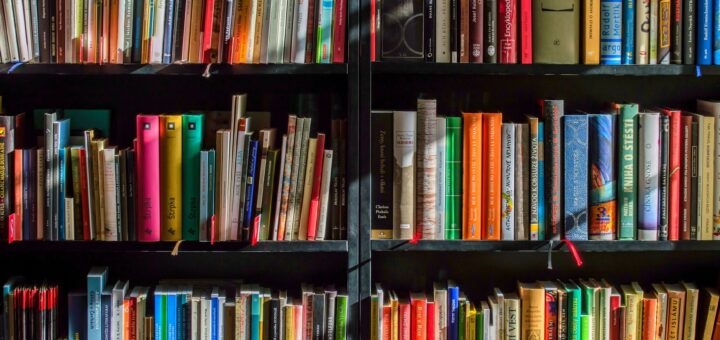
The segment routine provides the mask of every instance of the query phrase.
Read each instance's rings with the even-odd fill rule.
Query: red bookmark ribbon
[[[215,216],[214,214],[211,218],[211,224],[210,235],[210,239],[211,245],[214,245],[215,241],[215,225],[216,221]]]
[[[412,239],[408,242],[411,244],[415,245],[417,244],[419,239],[421,239],[421,233],[418,231],[416,231],[413,235]]]
[[[561,241],[564,242],[567,246],[575,261],[577,266],[580,267],[583,265],[583,261],[578,250],[572,241],[565,239]]]
[[[260,217],[262,216],[258,215],[254,217],[251,241],[251,246],[256,246],[258,241]]]

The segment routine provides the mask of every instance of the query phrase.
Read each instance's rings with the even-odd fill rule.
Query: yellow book
[[[699,293],[698,287],[693,283],[682,282],[681,284],[686,293],[683,338],[685,340],[695,340],[697,316]]]
[[[526,283],[518,282],[518,290],[521,301],[521,339],[530,339],[543,340],[545,331],[545,321],[544,317],[545,309],[545,289],[538,283]]]
[[[698,220],[701,227],[699,238],[701,240],[713,240],[713,196],[714,163],[715,147],[714,138],[715,122],[714,117],[708,116],[699,116],[700,124],[699,128],[700,132],[699,150],[700,168],[699,184],[701,199],[701,204],[699,205],[700,217]]]
[[[390,295],[391,319],[390,326],[391,330],[390,335],[391,335],[390,340],[399,340],[399,303],[397,295],[393,292],[391,292]]]
[[[298,236],[299,240],[307,240],[309,207],[312,194],[312,189],[314,178],[314,170],[316,158],[317,138],[310,138],[308,142],[307,156],[307,160],[305,168],[305,172],[303,193],[300,220],[300,226]]]
[[[637,312],[640,305],[641,298],[639,298],[631,285],[622,285],[621,289],[626,310],[625,318],[626,340],[639,340],[637,330],[639,326],[642,323],[637,320],[641,320]]]
[[[470,303],[467,304],[466,320],[466,324],[465,339],[468,340],[472,340],[476,338],[476,310],[475,306]]]
[[[702,307],[699,311],[702,316],[699,320],[702,324],[701,328],[698,330],[702,332],[701,340],[711,340],[712,338],[718,307],[718,303],[720,302],[720,296],[717,289],[713,288],[703,288],[703,298],[701,299]]]
[[[599,64],[600,56],[600,0],[583,0],[583,42],[584,50],[582,55],[584,64]]]
[[[644,291],[640,286],[638,282],[632,282],[631,285],[634,290],[637,297],[638,301],[636,308],[637,326],[636,332],[637,336],[637,339],[642,339],[642,329],[643,311],[643,307]]]
[[[286,305],[285,308],[285,338],[288,339],[295,339],[294,330],[294,306],[292,305]]]
[[[166,241],[176,241],[181,239],[182,233],[182,116],[178,115],[160,115],[160,198],[161,216],[160,220],[161,228],[161,240]]]
[[[145,19],[142,25],[142,35],[141,39],[142,43],[141,48],[141,63],[145,64],[149,63],[149,59],[150,53],[149,49],[150,45],[150,38],[152,34],[150,24],[151,20]],[[145,1],[143,10],[144,18],[150,18],[151,9],[153,6],[153,1]]]
[[[104,180],[103,176],[104,170],[103,166],[101,162],[102,159],[100,155],[105,146],[107,139],[98,139],[91,142],[93,165],[92,173],[93,187],[93,194],[94,198],[93,203],[94,216],[96,216],[95,221],[95,229],[98,240],[104,240],[104,229],[105,225],[104,214],[104,192],[103,187]]]

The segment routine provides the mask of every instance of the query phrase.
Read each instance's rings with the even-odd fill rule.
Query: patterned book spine
[[[287,144],[286,148],[284,168],[279,170],[283,172],[281,187],[282,185],[281,195],[280,211],[278,225],[278,240],[284,240],[286,235],[286,223],[287,219],[288,205],[290,195],[291,173],[292,175],[296,129],[297,116],[291,115],[288,117],[287,138]]]
[[[547,233],[546,205],[545,184],[545,146],[544,129],[545,125],[542,121],[538,121],[538,128],[538,183],[538,240],[545,240]]]
[[[650,9],[650,0],[637,0],[636,4],[637,6],[636,10],[635,31],[635,64],[648,64],[649,60],[649,47]]]
[[[634,64],[635,62],[634,44],[635,22],[635,0],[623,0],[623,5],[622,12],[623,16],[622,23],[622,64]]]
[[[515,189],[515,164],[514,160],[515,140],[515,124],[511,123],[506,123],[502,125],[502,137],[501,141],[502,157],[502,182],[501,205],[501,223],[502,227],[501,234],[502,240],[515,240],[515,211],[514,207]]]
[[[515,206],[515,240],[529,240],[529,201],[528,197],[529,189],[529,166],[528,157],[529,147],[528,143],[529,135],[528,124],[524,123],[522,124],[516,124],[515,133],[515,147],[514,154],[516,167],[515,170],[515,196],[514,200]]]
[[[417,156],[416,164],[417,168],[416,181],[416,227],[418,231],[422,233],[422,239],[435,239],[437,226],[436,213],[436,202],[437,196],[436,187],[437,181],[436,162],[437,156],[436,135],[437,131],[436,118],[437,103],[435,99],[418,99],[417,104]]]
[[[502,113],[485,113],[483,116],[483,138],[482,161],[482,208],[483,206],[482,217],[484,222],[482,228],[484,239],[491,240],[501,240],[501,211],[502,177],[501,171],[502,157],[501,141],[502,139]]]
[[[636,238],[637,220],[636,222],[637,180],[638,169],[637,152],[638,147],[637,126],[638,104],[624,104],[619,107],[620,119],[619,147],[620,149],[619,160],[620,164],[619,179],[620,193],[618,205],[619,219],[619,230],[618,239],[623,240],[632,240]]]
[[[588,152],[588,115],[573,115],[563,117],[564,149],[564,169],[565,189],[564,196],[565,238],[571,240],[588,240],[587,212],[588,208],[587,196],[588,180],[587,176]]]
[[[670,146],[670,121],[668,116],[662,115],[660,117],[660,157],[659,180],[659,213],[658,240],[664,241],[668,239],[668,230],[669,220],[668,216],[669,206],[669,168]]]
[[[564,104],[562,100],[544,100],[542,108],[543,119],[545,120],[545,132],[544,137],[547,146],[545,150],[547,159],[545,172],[546,190],[546,206],[548,209],[548,216],[546,226],[547,239],[559,240],[563,234],[563,230],[561,214],[562,209],[561,204],[562,183],[561,179],[562,163],[562,144],[561,120],[564,110]]]
[[[657,234],[659,222],[659,181],[660,155],[660,121],[658,113],[644,113],[639,116],[638,138],[640,147],[638,154],[639,161],[638,186],[638,202],[640,205],[638,208],[638,240],[657,240],[658,234]]]
[[[415,226],[415,174],[416,160],[415,156],[416,150],[416,112],[410,111],[395,111],[394,114],[394,177],[393,182],[395,186],[393,193],[394,198],[393,211],[398,213],[393,214],[394,220],[394,239],[410,239],[413,235],[413,229]]]
[[[463,166],[462,162],[463,152],[463,129],[461,117],[446,117],[446,123],[447,127],[446,134],[446,170],[445,209],[446,213],[445,236],[445,240],[459,240],[462,236],[461,232],[462,214]]]
[[[484,154],[483,153],[484,115],[477,113],[463,113],[462,134],[462,153],[463,157],[462,162],[463,169],[462,176],[462,191],[463,203],[460,209],[455,209],[462,211],[462,222],[461,226],[463,231],[462,235],[462,239],[479,240],[483,237],[482,226],[484,208],[482,205],[482,184],[481,179],[486,178],[481,175],[484,170],[482,166]]]
[[[712,56],[713,24],[713,16],[712,0],[698,0],[697,13],[697,40],[696,44],[697,48],[697,64],[702,65],[709,65],[713,63]]]
[[[539,197],[540,195],[539,186],[538,157],[539,159],[538,140],[538,119],[534,117],[529,117],[529,158],[530,162],[529,169],[529,216],[530,240],[540,240],[539,235]]]
[[[679,240],[680,221],[681,217],[680,211],[681,207],[681,184],[682,180],[681,159],[683,151],[682,146],[682,134],[681,111],[673,110],[666,110],[665,113],[669,118],[669,168],[668,205],[668,240]]]
[[[600,7],[600,63],[614,65],[621,64],[622,46],[622,0],[601,0]]]
[[[670,0],[659,0],[658,17],[658,41],[657,64],[670,64],[670,48],[671,36],[670,27],[671,11]]]
[[[591,115],[589,125],[589,158],[590,162],[589,227],[589,238],[595,240],[611,240],[615,238],[616,232],[616,194],[615,190],[616,182],[615,152],[615,115],[605,114],[601,115]]]
[[[446,217],[445,203],[446,193],[446,173],[447,169],[446,165],[447,153],[447,140],[446,136],[447,130],[447,121],[446,117],[437,117],[436,135],[437,137],[436,148],[437,152],[436,167],[437,172],[436,177],[436,239],[445,239]]]

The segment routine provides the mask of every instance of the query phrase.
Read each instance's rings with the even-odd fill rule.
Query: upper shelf
[[[515,75],[519,76],[528,75],[538,76],[547,75],[590,76],[690,76],[695,77],[711,75],[716,76],[720,75],[720,66],[670,65],[584,65],[580,64],[574,65],[526,64],[486,64],[432,63],[407,63],[377,62],[372,64],[373,74],[396,75],[443,75],[447,76],[470,75]]]
[[[277,241],[262,241],[253,246],[246,242],[217,242],[213,244],[206,242],[195,242],[185,241],[180,244],[178,253],[193,252],[191,253],[209,252],[280,253],[346,253],[348,249],[347,241],[336,241],[293,241],[289,242]],[[176,246],[176,242],[115,242],[93,241],[19,241],[13,243],[0,245],[0,253],[7,252],[42,252],[46,253],[69,252],[140,252],[171,253]]]
[[[549,241],[444,241],[422,240],[414,244],[406,240],[372,240],[372,251],[379,252],[389,252],[393,251],[400,252],[547,252],[551,246]],[[720,241],[577,241],[573,243],[579,252],[633,252],[656,251],[720,251]],[[554,241],[551,248],[555,251],[568,251],[567,245],[558,241]]]
[[[179,76],[204,76],[265,75],[344,75],[348,73],[348,64],[245,64],[239,65],[217,64],[210,64],[208,75],[208,64],[180,64],[158,65],[122,64],[108,64],[102,65],[92,64],[0,64],[0,75],[156,75]]]

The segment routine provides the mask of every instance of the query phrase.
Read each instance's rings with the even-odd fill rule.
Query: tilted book
[[[563,117],[564,152],[563,163],[565,185],[564,198],[564,212],[565,238],[571,240],[588,240],[588,203],[587,199],[588,181],[587,165],[588,161],[588,116],[584,114],[579,115],[567,115]]]
[[[416,148],[416,112],[408,111],[395,111],[393,124],[394,132],[394,181],[393,198],[394,224],[394,239],[409,239],[413,237],[415,222],[415,172],[416,162],[415,158]]]

